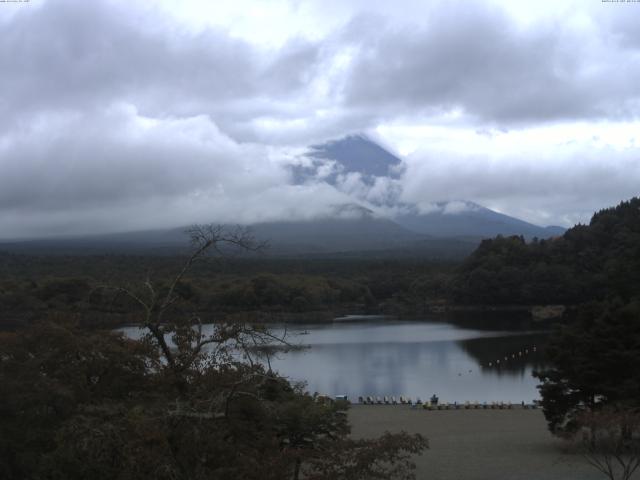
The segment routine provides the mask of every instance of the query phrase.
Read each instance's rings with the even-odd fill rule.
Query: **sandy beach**
[[[412,408],[405,405],[352,405],[349,414],[353,435],[359,438],[377,436],[387,431],[394,432],[404,431],[422,434],[429,439],[430,449],[416,459],[417,479],[442,480],[600,480],[605,478],[579,455],[566,453],[564,442],[556,439],[549,433],[541,410],[462,410],[430,411]]]

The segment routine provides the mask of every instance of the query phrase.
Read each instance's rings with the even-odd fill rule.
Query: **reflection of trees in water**
[[[309,390],[331,394],[368,395],[427,395],[437,392],[444,398],[460,401],[464,399],[515,401],[536,397],[535,380],[530,376],[531,368],[541,367],[546,334],[525,334],[515,330],[510,336],[488,337],[477,324],[470,326],[472,330],[463,334],[476,337],[468,340],[454,340],[461,333],[450,322],[440,322],[430,335],[425,336],[423,325],[404,322],[396,325],[407,333],[395,336],[395,340],[384,341],[385,337],[377,330],[372,330],[379,325],[364,325],[357,329],[334,329],[333,335],[328,335],[323,326],[321,342],[314,338],[315,328],[310,329],[310,337],[301,337],[312,345],[311,349],[284,354],[277,352],[273,365],[275,370],[296,380],[307,380]],[[530,352],[522,357],[501,362],[502,366],[488,368],[488,363],[531,347],[537,345],[537,352]],[[488,331],[509,330],[492,324]],[[450,325],[451,331],[447,331],[446,323]],[[479,369],[477,362],[484,366]]]
[[[284,356],[276,364],[276,369],[282,368],[285,374],[291,368],[298,373],[297,379],[302,376],[300,366],[304,366],[304,378],[309,381],[310,388],[333,393],[349,393],[357,395],[426,395],[422,390],[427,383],[435,382],[439,384],[447,379],[457,378],[458,370],[454,363],[460,349],[455,341],[438,341],[434,342],[349,343],[322,344],[315,345],[308,351],[291,353],[288,357]]]
[[[481,365],[483,373],[494,372],[499,375],[523,375],[528,368],[539,369],[544,368],[544,348],[548,339],[548,333],[517,335],[498,337],[485,337],[459,341],[458,345]],[[536,351],[533,350],[532,346],[536,346]]]
[[[514,331],[537,330],[548,329],[549,325],[542,322],[536,322],[532,321],[530,313],[526,310],[490,310],[484,311],[479,310],[475,311],[453,311],[446,314],[446,322],[459,327],[475,330],[488,330],[493,331],[497,330]]]
[[[425,343],[421,342],[413,343],[401,343],[377,344],[361,343],[318,345],[311,348],[318,354],[318,361],[309,368],[326,369],[328,360],[335,371],[348,371],[351,375],[330,380],[335,391],[355,390],[359,394],[404,394],[413,393],[414,388],[407,384],[407,373],[421,365],[430,368],[445,368],[447,361],[447,354],[452,346],[452,342]]]

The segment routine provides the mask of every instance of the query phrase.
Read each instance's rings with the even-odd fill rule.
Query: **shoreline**
[[[348,322],[354,322],[374,319],[378,320],[423,321],[425,315],[431,315],[440,320],[454,323],[464,321],[486,320],[486,315],[520,315],[520,320],[525,320],[539,326],[551,324],[560,320],[565,310],[564,306],[549,305],[503,306],[479,305],[440,305],[422,310],[387,310],[383,309],[364,313],[358,310],[318,310],[303,312],[282,311],[278,312],[260,311],[255,310],[215,313],[219,318],[208,318],[204,315],[205,323],[220,323],[224,322],[235,323],[278,324],[302,325],[307,324],[326,324]],[[118,323],[114,328],[135,327],[141,324],[134,322]],[[493,320],[502,321],[499,317]],[[464,316],[457,318],[455,314]]]
[[[431,411],[404,405],[368,405],[351,404],[348,413],[353,438],[369,438],[378,436],[387,431],[394,433],[405,431],[409,433],[420,433],[428,439],[430,448],[420,456],[415,457],[417,479],[440,480],[599,480],[603,475],[587,464],[580,454],[568,453],[568,445],[549,433],[542,411],[538,409],[466,409]]]

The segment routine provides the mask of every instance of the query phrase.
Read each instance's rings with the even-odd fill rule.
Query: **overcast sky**
[[[314,216],[330,206],[355,199],[364,204],[379,192],[361,192],[368,186],[335,189],[320,178],[295,186],[289,166],[305,162],[306,146],[354,133],[364,132],[404,159],[401,178],[371,188],[393,188],[401,200],[425,205],[440,200],[469,200],[541,225],[587,222],[592,212],[640,193],[640,3],[615,3],[598,0],[516,2],[345,0],[207,2],[203,1],[33,0],[24,3],[0,2],[0,238],[127,230],[183,225],[198,221],[241,222]]]

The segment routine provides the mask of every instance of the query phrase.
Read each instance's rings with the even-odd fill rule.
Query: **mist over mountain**
[[[399,200],[399,192],[392,192],[388,195],[381,195],[385,201],[379,202],[389,210],[388,218],[409,231],[435,237],[464,237],[476,239],[491,237],[498,235],[521,235],[527,238],[539,237],[544,238],[560,235],[566,230],[560,226],[542,227],[492,210],[469,200],[445,199],[426,205],[415,205]],[[341,139],[310,147],[308,155],[315,160],[312,166],[296,170],[297,178],[321,174],[323,166],[329,165],[332,173],[325,177],[325,181],[339,187],[341,178],[349,174],[356,175],[367,185],[378,183],[390,182],[399,176],[402,169],[403,161],[364,135],[351,135]]]
[[[248,225],[257,240],[269,242],[269,254],[282,255],[324,254],[340,252],[386,252],[394,255],[400,252],[438,257],[464,256],[472,251],[481,239],[501,235],[521,235],[526,238],[545,238],[560,235],[566,230],[560,227],[541,227],[487,208],[469,200],[445,200],[426,205],[410,204],[399,200],[399,192],[392,190],[390,194],[381,195],[382,202],[366,202],[373,207],[369,209],[358,202],[367,200],[353,193],[353,202],[334,205],[322,214],[306,219],[282,219],[275,221],[259,222]],[[364,135],[351,135],[341,139],[310,147],[307,156],[311,161],[310,165],[294,167],[294,178],[304,188],[305,178],[323,181],[339,189],[345,187],[345,178],[371,189],[393,188],[395,179],[402,174],[403,161]],[[17,242],[0,242],[0,250],[30,253],[81,253],[125,252],[163,254],[173,254],[188,248],[185,226],[178,228]]]
[[[248,226],[253,237],[258,241],[267,243],[267,247],[261,254],[280,256],[316,255],[321,256],[349,255],[394,257],[411,255],[421,257],[448,259],[463,258],[477,247],[476,239],[438,239],[410,230],[387,218],[379,216],[371,210],[356,204],[342,204],[336,206],[324,216],[306,220],[277,221],[256,223]],[[185,228],[180,228],[111,234],[12,242],[0,242],[0,252],[32,254],[84,255],[129,253],[134,254],[171,255],[185,253],[189,247]]]
[[[275,253],[312,253],[400,249],[424,239],[424,236],[403,227],[389,219],[377,216],[370,210],[355,204],[337,205],[327,216],[310,220],[269,222],[259,223],[250,226],[255,238],[266,239],[270,244],[270,249]]]
[[[432,210],[422,213],[414,207],[411,212],[393,217],[396,222],[409,230],[438,237],[477,237],[486,238],[498,235],[521,235],[529,239],[534,237],[545,238],[561,235],[566,230],[562,227],[555,226],[541,227],[530,223],[489,209],[470,201],[435,202]]]

